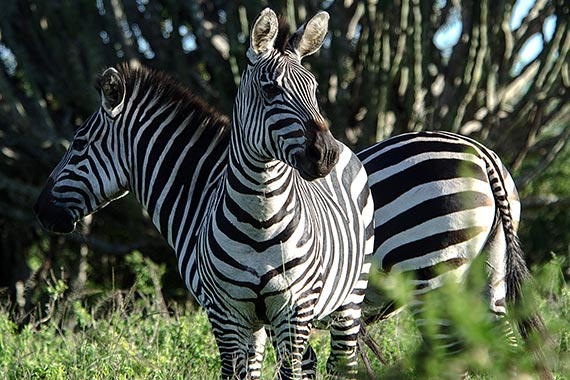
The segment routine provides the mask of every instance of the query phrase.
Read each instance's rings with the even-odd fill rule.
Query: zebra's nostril
[[[316,162],[321,161],[323,157],[322,150],[318,148],[315,146],[309,146],[307,149],[306,154],[307,158],[311,160]]]

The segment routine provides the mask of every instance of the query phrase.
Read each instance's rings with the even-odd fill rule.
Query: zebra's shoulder
[[[337,140],[339,147],[339,162],[343,166],[347,166],[358,169],[363,168],[362,162],[359,158],[356,153],[343,143]]]
[[[361,188],[367,186],[368,180],[365,168],[358,156],[347,146],[338,140],[339,148],[339,159],[334,171],[341,182],[345,184],[345,187],[356,187]]]

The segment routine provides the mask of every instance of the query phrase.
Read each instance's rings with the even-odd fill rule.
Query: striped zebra
[[[401,134],[374,145],[357,154],[367,170],[375,207],[375,237],[372,276],[379,271],[386,273],[394,271],[412,274],[412,291],[415,296],[410,307],[425,340],[450,354],[461,350],[461,342],[451,331],[448,319],[431,320],[424,315],[424,295],[448,283],[463,283],[475,259],[481,255],[486,260],[487,278],[485,294],[489,309],[501,326],[505,327],[504,334],[511,343],[515,342],[512,330],[504,321],[508,306],[521,299],[523,285],[530,277],[517,236],[521,207],[514,181],[498,156],[483,145],[467,137],[447,132],[440,131]],[[386,316],[392,309],[377,287],[369,286],[363,307],[364,319],[370,322]],[[538,314],[532,314],[518,322],[522,337],[526,340],[533,331],[545,336],[544,324]],[[538,367],[545,379],[552,378],[547,369],[539,362]],[[427,334],[428,324],[436,327],[436,333]]]
[[[251,32],[251,43],[247,55],[247,66],[243,72],[234,105],[227,172],[219,190],[212,198],[199,233],[195,257],[199,262],[196,273],[189,278],[195,293],[206,309],[220,350],[223,376],[230,377],[234,372],[258,378],[266,324],[271,327],[282,378],[300,378],[303,359],[314,320],[327,319],[331,333],[331,355],[327,364],[328,373],[352,377],[356,374],[356,351],[360,320],[360,304],[364,297],[369,267],[365,256],[372,253],[373,207],[363,166],[354,153],[332,137],[317,104],[315,77],[301,65],[301,59],[320,49],[328,28],[328,14],[321,11],[288,38],[288,30],[271,9],[267,8],[257,17]],[[254,332],[253,352],[244,351]]]
[[[235,102],[232,124],[164,75],[145,69],[130,69],[126,64],[105,70],[95,86],[101,94],[101,107],[78,129],[66,154],[51,174],[35,205],[36,215],[46,229],[61,233],[73,232],[77,221],[129,192],[134,194],[177,255],[179,271],[189,290],[207,312],[220,352],[223,378],[259,378],[268,325],[280,364],[279,378],[315,378],[315,354],[307,343],[313,321],[323,320],[331,332],[331,354],[326,368],[331,374],[352,377],[356,374],[356,348],[360,322],[360,304],[364,297],[372,249],[373,227],[373,206],[363,165],[350,150],[332,137],[317,105],[315,78],[299,61],[320,48],[328,27],[328,13],[322,12],[313,17],[289,38],[287,29],[270,9],[265,9],[258,17],[251,31],[251,46],[247,53],[248,62]]]

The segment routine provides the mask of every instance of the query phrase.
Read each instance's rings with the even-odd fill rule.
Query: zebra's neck
[[[125,125],[126,140],[130,142],[127,154],[130,174],[130,189],[150,216],[153,223],[174,249],[179,254],[193,245],[195,233],[204,214],[206,205],[211,195],[218,186],[227,162],[227,149],[229,141],[229,124],[226,119],[218,117],[183,101],[175,102],[141,99],[127,105],[127,114],[132,113],[132,118],[138,121],[137,125]]]
[[[295,189],[298,173],[287,164],[276,160],[263,162],[255,160],[235,147],[235,141],[232,141],[228,163],[228,170],[225,185],[226,190],[224,200],[225,206],[231,209],[233,214],[242,221],[260,226],[272,224],[279,222],[289,223],[292,216],[293,210],[289,209],[288,205],[293,204],[291,197],[296,195]]]

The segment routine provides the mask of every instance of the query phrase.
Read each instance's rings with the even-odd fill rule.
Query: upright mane
[[[288,41],[291,33],[290,32],[291,28],[290,25],[286,19],[282,14],[278,19],[278,33],[276,39],[274,43],[274,48],[280,51],[280,52],[284,52],[287,46]]]
[[[215,125],[220,129],[220,133],[229,133],[231,121],[228,117],[220,113],[208,104],[205,100],[194,94],[187,88],[165,73],[142,66],[131,68],[127,62],[124,62],[113,66],[124,78],[126,85],[126,97],[129,97],[132,93],[136,83],[140,85],[139,92],[146,93],[151,92],[162,98],[166,101],[176,103],[180,106],[180,111],[189,115],[194,113],[196,118],[203,120],[207,120],[208,124]],[[101,88],[101,73],[95,78],[95,87],[99,92]]]

